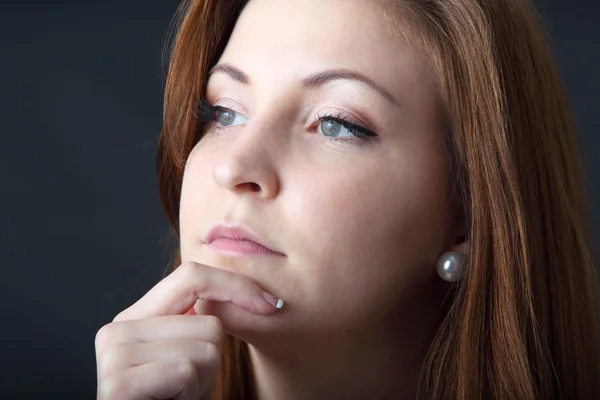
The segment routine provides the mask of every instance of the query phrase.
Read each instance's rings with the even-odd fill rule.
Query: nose
[[[276,197],[280,189],[280,179],[277,168],[269,151],[273,144],[268,142],[274,140],[251,130],[248,125],[242,132],[230,134],[235,135],[240,135],[231,142],[214,164],[213,172],[214,180],[219,186],[238,194],[249,194],[264,200]]]

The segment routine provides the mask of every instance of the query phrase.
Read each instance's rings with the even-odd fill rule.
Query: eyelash
[[[368,140],[374,140],[378,135],[370,130],[364,127],[351,122],[345,117],[340,113],[336,114],[326,114],[322,116],[318,116],[317,120],[321,123],[325,121],[332,121],[338,123],[348,130],[352,135],[359,139]],[[327,139],[337,141],[343,141],[348,139],[337,138],[331,137],[327,137]]]
[[[316,117],[320,124],[326,121],[332,121],[338,123],[348,130],[355,138],[362,140],[373,141],[379,136],[372,131],[364,127],[351,122],[339,112],[338,114],[327,114]],[[203,98],[200,102],[197,113],[198,121],[203,124],[216,121],[218,112],[224,110],[234,111],[224,107],[214,106],[204,99]],[[348,141],[349,139],[331,137],[323,135],[327,140],[340,141]]]
[[[197,114],[197,118],[200,123],[204,124],[215,121],[217,116],[217,112],[221,111],[220,107],[212,105],[204,99],[202,99],[198,107]]]

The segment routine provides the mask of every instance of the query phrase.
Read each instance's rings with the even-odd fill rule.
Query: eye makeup
[[[349,141],[353,139],[369,141],[374,141],[378,136],[375,132],[355,122],[349,117],[341,113],[332,114],[326,113],[317,117],[317,125],[315,128],[327,139],[337,141]],[[230,125],[238,118],[247,119],[239,113],[226,107],[211,105],[204,97],[200,102],[197,112],[197,119],[202,124],[206,124],[216,122],[219,126],[216,128],[220,129],[236,125]],[[340,136],[340,132],[347,132],[347,134]]]

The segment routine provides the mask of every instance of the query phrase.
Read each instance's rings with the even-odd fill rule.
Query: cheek
[[[182,259],[186,261],[188,255],[193,249],[194,244],[193,239],[198,237],[198,235],[205,226],[203,224],[211,223],[211,215],[208,210],[213,210],[217,202],[211,198],[209,189],[215,185],[212,177],[211,160],[210,155],[198,152],[198,145],[191,153],[188,158],[183,178],[180,201],[180,212],[179,217]]]
[[[385,160],[368,168],[316,174],[309,171],[295,178],[295,186],[300,190],[287,202],[289,215],[294,222],[294,230],[302,246],[294,248],[303,251],[301,268],[312,298],[323,300],[324,295],[328,302],[345,302],[336,307],[375,308],[367,303],[381,301],[381,305],[393,303],[392,297],[401,296],[406,287],[429,278],[435,271],[435,261],[444,245],[449,214],[449,204],[446,193],[446,167],[442,157],[432,154],[431,147],[428,153],[406,152],[396,160]],[[393,170],[388,165],[395,165]]]
[[[281,269],[282,279],[271,277],[265,279],[276,288],[280,287],[292,304],[296,301],[305,316],[318,319],[324,325],[386,317],[389,309],[399,303],[412,286],[416,291],[435,271],[435,260],[443,248],[449,213],[446,179],[447,174],[442,148],[431,143],[402,146],[402,151],[361,163],[343,163],[351,166],[342,168],[336,163],[308,164],[291,157],[280,168],[283,189],[275,203],[262,207],[273,223],[284,228],[281,241],[289,258],[286,267]],[[181,251],[183,260],[199,256],[195,241],[201,229],[209,229],[206,224],[214,223],[215,210],[222,210],[225,192],[217,187],[211,174],[216,155],[197,146],[188,159],[183,182],[180,207]],[[373,313],[383,313],[375,318]]]

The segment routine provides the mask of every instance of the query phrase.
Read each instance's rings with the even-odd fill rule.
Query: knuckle
[[[181,359],[176,362],[176,366],[177,370],[180,375],[186,382],[190,382],[197,379],[197,371],[195,366],[191,359]]]
[[[97,350],[103,350],[115,344],[116,343],[129,341],[131,338],[135,337],[135,333],[130,323],[126,322],[113,322],[105,325],[96,333],[95,340],[95,345]]]
[[[95,345],[96,349],[102,349],[109,345],[112,341],[114,336],[114,325],[112,322],[101,327],[97,332],[95,336]]]
[[[207,342],[205,345],[205,356],[207,364],[214,366],[220,362],[220,357],[221,353],[219,348],[215,344]]]
[[[128,365],[129,353],[126,346],[118,346],[107,349],[103,354],[98,360],[98,369],[101,376],[107,376],[111,374]]]
[[[198,263],[193,261],[187,261],[181,265],[181,266],[177,269],[182,271],[183,273],[188,274],[197,273],[197,272],[201,267],[202,266]]]
[[[126,391],[126,381],[116,375],[107,378],[100,381],[98,385],[98,398],[102,400],[116,400],[121,398]]]
[[[220,342],[222,337],[224,333],[222,323],[218,317],[210,315],[204,316],[205,327],[210,336],[216,340]]]
[[[200,279],[203,284],[205,278],[206,270],[201,264],[192,261],[188,261],[180,266],[181,267],[177,268],[181,270],[181,275],[180,277],[182,281],[187,283],[190,282],[196,282]]]

